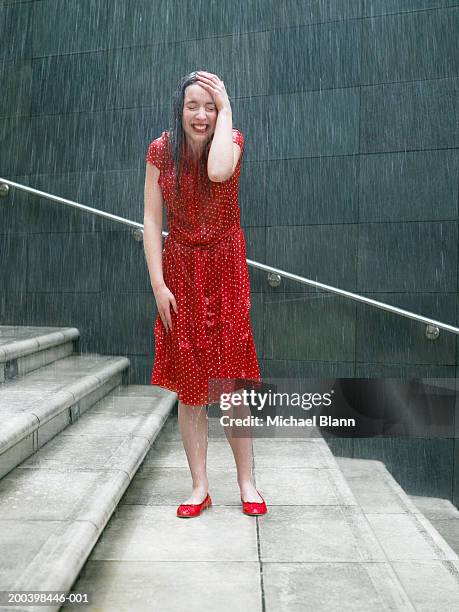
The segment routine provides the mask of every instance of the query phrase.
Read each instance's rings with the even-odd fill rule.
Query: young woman
[[[250,287],[244,234],[241,227],[238,200],[238,185],[244,142],[244,135],[232,125],[232,110],[224,84],[216,75],[208,72],[194,72],[182,78],[173,99],[170,129],[151,142],[146,158],[144,244],[151,283],[158,310],[154,328],[156,351],[151,383],[177,392],[179,428],[192,477],[192,494],[177,508],[177,517],[198,516],[203,509],[211,505],[206,468],[208,436],[207,408],[212,379],[232,381],[232,393],[241,385],[241,379],[260,382],[260,373],[249,316],[250,302]],[[233,437],[226,426],[225,431],[234,455],[243,510],[247,514],[258,515],[267,513],[266,504],[256,489],[251,477],[252,437]],[[168,234],[162,251],[163,202],[166,202]],[[232,406],[230,416],[250,416],[249,406]]]

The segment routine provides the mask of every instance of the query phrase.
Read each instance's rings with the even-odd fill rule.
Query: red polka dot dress
[[[240,378],[255,383],[260,382],[260,373],[249,315],[251,304],[245,239],[240,223],[240,211],[238,201],[238,186],[241,167],[242,153],[232,176],[224,182],[211,182],[209,191],[205,164],[192,160],[183,149],[187,163],[180,173],[180,197],[176,196],[174,163],[168,145],[169,133],[165,131],[149,145],[146,160],[159,168],[160,174],[158,181],[166,206],[168,234],[164,243],[162,258],[164,282],[176,298],[178,313],[171,308],[172,329],[167,333],[158,313],[154,326],[155,354],[151,383],[176,392],[180,401],[188,405],[203,405],[219,399],[212,392],[216,379],[218,390],[230,391],[242,388]],[[233,127],[233,139],[244,151],[244,135]]]

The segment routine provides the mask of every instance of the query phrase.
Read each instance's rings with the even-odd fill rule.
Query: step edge
[[[14,341],[9,344],[3,345],[0,349],[0,364],[4,362],[32,354],[67,342],[75,340],[80,337],[80,333],[78,329],[74,327],[67,327],[51,332],[18,341]]]
[[[6,428],[7,434],[0,440],[0,457],[13,446],[32,434],[45,424],[70,407],[75,405],[85,397],[105,384],[112,378],[129,367],[130,363],[129,359],[125,357],[119,357],[116,362],[103,365],[97,375],[91,374],[86,374],[75,382],[70,383],[67,387],[59,390],[56,394],[47,397],[39,407],[12,417],[15,427],[8,431],[8,424]]]

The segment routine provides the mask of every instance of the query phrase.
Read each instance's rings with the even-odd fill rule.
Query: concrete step
[[[130,362],[127,358],[107,356],[96,354],[84,354],[67,356],[47,365],[34,370],[22,377],[6,381],[0,387],[0,478],[35,452],[58,433],[75,421],[91,406],[122,382],[122,374],[128,367]]]
[[[0,591],[49,591],[68,591],[71,587],[135,473],[169,415],[176,401],[176,394],[157,387],[132,385],[118,387],[96,403],[71,426],[61,432],[0,481],[0,541],[9,554],[0,556]],[[60,609],[60,605],[39,606],[43,612]],[[35,607],[22,606],[10,608],[16,610],[35,610]]]
[[[71,327],[45,327],[23,326],[0,326],[0,382],[21,376],[55,361],[72,354],[74,349],[74,343],[80,336],[78,329]]]
[[[447,499],[409,495],[411,500],[430,522],[455,552],[459,555],[459,510]]]
[[[459,609],[459,559],[456,552],[424,514],[422,503],[415,504],[389,472],[382,461],[337,457],[336,460],[368,522],[416,610],[448,610]],[[450,507],[450,519],[453,512]]]
[[[432,610],[440,607],[416,607],[408,593],[412,585],[405,586],[351,490],[328,446],[322,438],[296,439],[253,439],[255,484],[267,502],[268,514],[257,519],[242,514],[233,455],[226,439],[209,438],[207,465],[212,506],[199,517],[189,521],[176,518],[177,503],[189,495],[191,487],[190,474],[176,419],[171,417],[145,458],[72,588],[76,592],[93,592],[93,609],[177,612],[189,608],[205,612],[217,609],[240,609],[248,612],[304,610],[314,612],[347,611],[351,612]],[[431,589],[438,601],[442,603],[442,585],[432,582]],[[418,561],[408,559],[408,569],[416,572]],[[66,604],[64,610],[78,610],[77,606]]]

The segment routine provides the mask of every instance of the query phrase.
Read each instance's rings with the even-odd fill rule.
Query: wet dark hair
[[[172,105],[170,118],[169,137],[169,147],[170,153],[174,162],[175,172],[175,183],[176,193],[180,196],[180,190],[179,179],[182,169],[188,168],[188,158],[183,159],[183,155],[186,145],[186,139],[182,122],[185,92],[186,88],[190,85],[194,84],[198,79],[195,71],[183,76],[172,98]],[[213,139],[213,133],[199,161],[199,172],[204,175],[207,191],[209,194],[212,188],[212,183],[208,177],[207,170],[207,163],[210,146]]]

